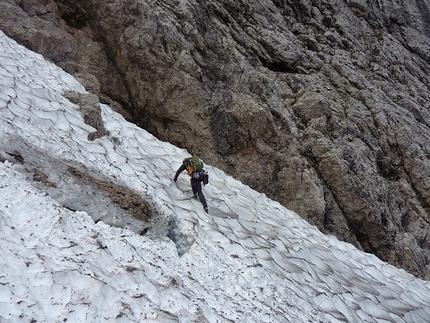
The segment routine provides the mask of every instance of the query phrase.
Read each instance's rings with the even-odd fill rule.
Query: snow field
[[[297,215],[210,165],[206,167],[210,175],[210,184],[203,189],[212,209],[218,211],[219,216],[205,214],[199,201],[185,198],[191,188],[184,173],[175,185],[170,181],[187,152],[155,138],[145,131],[129,123],[105,105],[101,105],[103,121],[110,134],[92,142],[87,141],[87,134],[96,130],[85,124],[77,106],[63,97],[65,90],[86,91],[72,76],[11,40],[0,31],[0,76],[0,114],[0,151],[4,154],[18,150],[28,165],[40,166],[49,165],[52,172],[47,174],[59,184],[72,188],[74,183],[59,175],[64,165],[75,166],[86,170],[93,175],[112,179],[151,199],[160,217],[147,235],[142,236],[127,228],[119,228],[106,224],[114,221],[113,208],[103,215],[104,222],[97,222],[84,211],[73,211],[63,206],[74,198],[91,206],[91,196],[71,190],[69,198],[49,195],[35,185],[22,165],[5,162],[0,164],[0,321],[27,322],[32,319],[41,322],[67,321],[72,322],[223,322],[228,321],[257,322],[425,322],[430,316],[430,285],[331,236],[324,235]],[[179,246],[167,237],[168,221],[174,222],[181,240]]]

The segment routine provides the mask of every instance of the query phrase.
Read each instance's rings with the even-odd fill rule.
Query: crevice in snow
[[[105,178],[102,174],[93,173],[92,176],[88,175],[89,171],[78,170],[79,165],[71,166],[58,161],[53,161],[45,154],[15,140],[12,146],[6,140],[0,148],[4,160],[8,160],[20,166],[18,168],[37,189],[47,194],[65,208],[75,211],[83,211],[89,214],[96,223],[100,221],[116,227],[126,228],[140,235],[145,235],[152,226],[155,218],[159,216],[157,211],[151,204],[138,194],[125,187]]]
[[[181,256],[185,254],[191,247],[194,242],[195,238],[190,235],[184,234],[186,233],[181,232],[178,218],[174,215],[172,214],[170,217],[168,224],[169,227],[168,236],[175,244],[178,252],[178,255]]]

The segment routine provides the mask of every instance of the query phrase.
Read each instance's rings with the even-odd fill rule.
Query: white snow
[[[5,161],[0,164],[0,322],[299,322],[430,322],[430,284],[330,236],[324,235],[296,214],[213,167],[207,165],[211,183],[202,189],[209,203],[209,215],[205,213],[199,201],[187,199],[190,189],[187,176],[183,174],[175,185],[171,179],[187,152],[168,143],[159,141],[147,132],[128,122],[105,105],[101,105],[104,122],[109,134],[90,143],[86,136],[96,130],[85,124],[78,106],[68,101],[63,95],[66,90],[85,92],[84,88],[70,75],[7,37],[0,30],[0,158]],[[140,222],[112,203],[106,194],[79,182],[67,170],[72,166],[100,179],[107,179],[128,187],[150,201],[159,214],[150,224]],[[32,168],[41,169],[57,187],[47,188],[32,179]],[[25,160],[24,164],[16,163],[10,154],[18,151]],[[151,229],[144,235],[138,234],[149,225]]]

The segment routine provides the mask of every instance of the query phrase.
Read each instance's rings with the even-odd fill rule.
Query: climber
[[[188,174],[191,178],[191,185],[194,198],[199,198],[201,203],[203,206],[206,213],[208,213],[207,203],[202,191],[202,187],[201,183],[204,181],[205,185],[207,182],[207,177],[208,177],[207,173],[203,168],[204,165],[200,158],[193,156],[194,157],[185,158],[182,163],[178,170],[177,170],[173,181],[176,182],[179,175],[181,173],[185,170],[187,170]]]

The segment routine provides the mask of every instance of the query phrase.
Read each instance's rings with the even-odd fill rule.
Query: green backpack
[[[195,156],[190,157],[185,159],[193,168],[195,172],[196,171],[201,172],[199,171],[203,170],[204,165],[203,161],[199,158]]]

